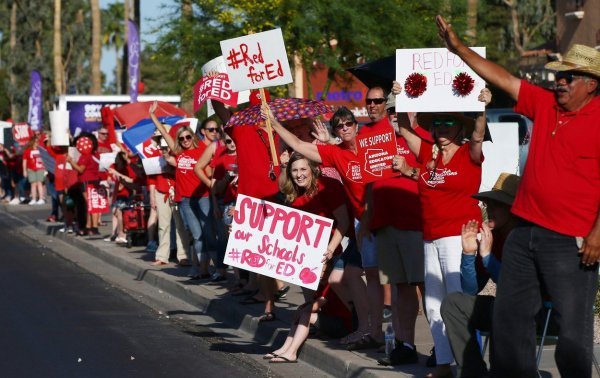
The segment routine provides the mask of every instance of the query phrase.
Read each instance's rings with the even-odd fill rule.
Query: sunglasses
[[[570,84],[576,79],[585,77],[583,75],[579,75],[572,72],[564,71],[560,71],[555,74],[555,82],[558,82],[563,79],[565,80],[567,84]]]
[[[189,135],[181,136],[179,137],[179,141],[181,142],[185,140],[191,140],[193,137],[192,136],[188,134]]]
[[[217,128],[205,128],[206,131],[211,132],[215,132],[219,129]]]
[[[233,142],[234,141],[230,139],[226,139],[225,142],[227,144],[232,144]]]
[[[373,104],[373,103],[378,105],[382,104],[387,100],[384,98],[367,98],[366,100],[366,104],[368,105]]]
[[[456,120],[434,120],[431,124],[435,127],[441,127],[439,126],[446,127],[452,127],[459,124]]]
[[[337,124],[335,127],[336,130],[340,130],[344,128],[345,127],[350,128],[354,126],[355,124],[355,122],[353,121],[345,121],[347,122],[342,122]]]

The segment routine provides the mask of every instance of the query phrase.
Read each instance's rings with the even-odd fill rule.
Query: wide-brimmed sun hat
[[[510,206],[513,204],[520,182],[520,177],[514,174],[507,173],[503,172],[498,178],[491,191],[482,192],[472,195],[472,197],[481,201],[492,200],[500,202]]]
[[[599,79],[600,79],[600,51],[598,51],[594,48],[578,44],[574,44],[566,54],[561,62],[551,62],[546,64],[544,68],[557,71],[575,71],[592,75]]]
[[[417,113],[417,122],[419,126],[429,131],[433,131],[433,128],[449,121],[453,121],[461,125],[464,131],[464,138],[470,138],[475,128],[475,119],[472,117],[459,112],[453,112],[451,113]],[[486,122],[484,141],[492,141],[492,140],[488,127]]]

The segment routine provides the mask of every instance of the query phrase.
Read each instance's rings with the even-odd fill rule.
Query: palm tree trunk
[[[477,43],[477,20],[478,0],[467,0],[467,29],[465,33],[468,39],[469,44],[473,46]]]
[[[9,43],[11,54],[11,59],[14,65],[15,54],[16,44],[17,22],[17,2],[13,1],[11,10],[10,27],[10,36]],[[18,121],[19,117],[18,109],[15,102],[14,96],[11,92],[10,96],[11,112],[11,118]],[[17,85],[17,78],[13,71],[14,70],[9,70],[9,76],[12,88],[15,89]]]
[[[91,67],[92,81],[91,94],[101,94],[101,73],[100,69],[101,51],[101,17],[100,13],[99,0],[91,0],[92,28],[92,48]]]
[[[61,36],[61,0],[54,0],[54,6],[53,45],[54,78],[55,92],[57,96],[64,94],[63,81],[62,49]]]

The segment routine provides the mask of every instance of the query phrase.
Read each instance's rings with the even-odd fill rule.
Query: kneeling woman
[[[318,289],[313,293],[304,288],[304,295],[308,300],[298,308],[294,321],[284,344],[278,349],[264,356],[272,363],[296,362],[298,350],[308,336],[310,324],[314,324],[318,318],[318,312],[326,302],[325,295],[325,290],[327,286],[327,278],[333,267],[333,258],[342,252],[341,242],[346,232],[350,230],[350,218],[345,201],[345,196],[340,195],[342,188],[338,181],[325,177],[320,177],[320,173],[316,163],[308,160],[300,154],[294,152],[290,157],[282,190],[286,198],[287,205],[301,210],[329,218],[334,220],[331,236],[323,260],[324,264]]]

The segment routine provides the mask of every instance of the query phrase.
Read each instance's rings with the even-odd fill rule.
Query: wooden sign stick
[[[272,161],[274,166],[278,166],[279,165],[277,153],[275,146],[272,128],[271,122],[269,117],[265,119],[267,127],[267,132],[269,143],[271,154]],[[262,104],[265,105],[267,104],[265,95],[264,88],[259,89]]]

